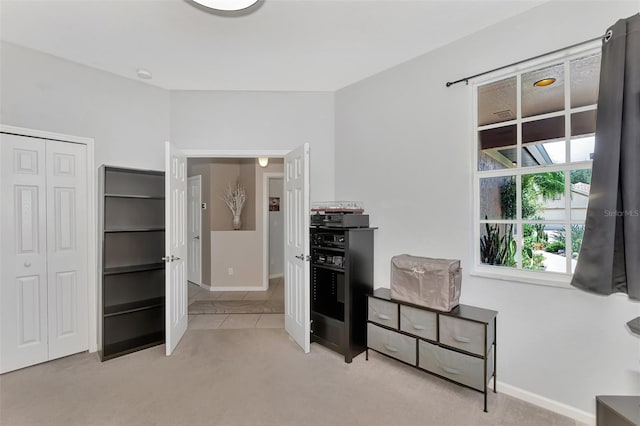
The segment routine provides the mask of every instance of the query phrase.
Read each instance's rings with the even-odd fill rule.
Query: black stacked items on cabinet
[[[366,346],[367,298],[373,291],[373,268],[374,246],[373,231],[377,228],[342,228],[315,226],[310,229],[311,254],[311,341],[319,343],[343,355],[347,363],[351,362],[353,357],[363,352]]]

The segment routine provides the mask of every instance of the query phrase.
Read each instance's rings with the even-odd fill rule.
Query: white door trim
[[[97,329],[98,325],[97,310],[98,256],[97,201],[97,169],[95,165],[94,139],[64,134],[0,124],[0,133],[4,133],[50,140],[82,144],[86,145],[87,161],[87,223],[88,229],[87,236],[88,262],[87,266],[88,276],[88,301],[88,344],[89,352],[97,352]]]
[[[270,276],[269,271],[269,196],[269,179],[284,179],[284,172],[267,172],[263,174],[263,270],[264,276],[263,287],[266,291],[269,286],[269,280]]]
[[[250,150],[223,150],[191,149],[181,149],[187,158],[206,158],[210,157],[225,158],[245,158],[268,157],[272,157],[285,158],[283,157],[292,150],[266,150],[262,149]]]

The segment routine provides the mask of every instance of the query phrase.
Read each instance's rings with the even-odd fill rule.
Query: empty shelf
[[[163,200],[166,198],[163,196],[152,196],[146,195],[124,194],[119,194],[111,193],[109,194],[104,194],[105,197],[123,198],[144,199],[156,199]]]
[[[148,299],[133,302],[110,306],[104,306],[104,316],[107,317],[118,315],[126,314],[152,308],[160,307],[164,306],[165,301],[165,297],[160,297],[156,298]]]
[[[130,228],[106,229],[103,231],[106,233],[113,233],[134,232],[152,232],[165,231],[165,227],[156,227],[152,228]]]
[[[108,275],[128,273],[135,272],[153,270],[160,269],[164,269],[166,263],[162,262],[157,263],[146,264],[115,267],[105,268],[104,271],[104,275]]]

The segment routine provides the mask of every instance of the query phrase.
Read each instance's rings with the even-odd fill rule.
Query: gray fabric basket
[[[461,273],[460,260],[426,258],[402,254],[391,258],[391,273],[390,290],[391,298],[402,301],[442,311],[449,312],[459,304],[462,277]]]

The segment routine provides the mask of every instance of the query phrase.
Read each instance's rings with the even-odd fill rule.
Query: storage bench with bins
[[[493,391],[496,392],[496,322],[497,312],[467,305],[460,305],[449,312],[443,312],[391,299],[389,290],[380,288],[375,290],[373,295],[368,296],[367,333],[367,361],[370,349],[432,374],[483,393],[484,397],[484,411],[487,412],[487,391],[489,379],[494,378]]]

